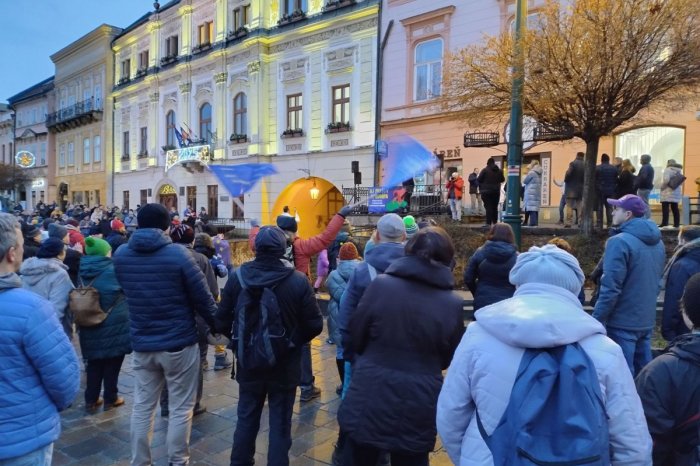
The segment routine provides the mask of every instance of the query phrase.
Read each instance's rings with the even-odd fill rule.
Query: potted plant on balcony
[[[242,37],[248,34],[248,30],[245,26],[241,26],[236,29],[232,31],[229,31],[227,35],[227,39],[232,39],[240,37]]]
[[[306,13],[302,10],[298,9],[290,13],[286,13],[282,16],[278,22],[278,25],[282,25],[298,21],[306,18]]]
[[[356,4],[356,0],[330,0],[326,2],[322,10],[325,12],[331,11],[348,6]]]
[[[118,85],[122,85],[128,83],[130,80],[131,79],[127,76],[125,76],[118,80],[117,86]]]
[[[327,129],[326,132],[329,133],[333,133],[346,132],[351,130],[351,126],[349,122],[332,122],[327,125]]]
[[[169,55],[162,57],[160,61],[161,65],[167,65],[176,61],[177,57],[177,55]]]
[[[303,129],[300,128],[296,129],[291,129],[287,128],[289,129],[284,130],[281,135],[281,138],[285,139],[288,138],[299,137],[303,136]]]
[[[232,133],[229,139],[231,143],[243,143],[247,142],[247,136],[246,134],[242,134]]]
[[[130,159],[130,155],[128,154],[123,154],[121,157],[121,161],[123,162],[131,160]]]
[[[138,78],[143,76],[147,74],[147,69],[145,66],[144,68],[138,69],[135,74],[134,78]]]
[[[168,151],[177,149],[178,148],[174,145],[163,145],[162,148],[163,152],[168,152]]]

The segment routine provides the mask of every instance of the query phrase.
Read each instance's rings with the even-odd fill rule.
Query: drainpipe
[[[110,204],[114,207],[115,193],[115,161],[114,157],[115,153],[115,108],[116,98],[112,97],[111,134],[111,153],[111,189]],[[114,86],[116,75],[116,55],[112,45],[110,49],[112,53],[112,58],[113,62],[112,73],[113,77],[112,82]],[[107,99],[103,99],[103,103],[107,101]]]
[[[391,20],[388,24],[386,32],[382,39],[381,34],[383,3],[384,0],[380,0],[378,16],[378,24],[377,45],[378,49],[377,66],[377,72],[376,76],[377,88],[375,110],[375,141],[380,139],[380,128],[383,90],[383,53],[395,20]],[[379,181],[379,156],[376,142],[375,142],[374,153],[374,171],[373,186],[376,186]]]
[[[12,198],[13,204],[11,207],[10,212],[12,212],[17,202],[16,175],[15,171],[16,169],[16,164],[15,155],[17,151],[16,144],[16,108],[11,103],[7,106],[12,110],[13,114],[11,115],[12,119],[12,150],[14,153],[9,154],[11,158],[12,164],[12,177],[13,181],[12,186]]]

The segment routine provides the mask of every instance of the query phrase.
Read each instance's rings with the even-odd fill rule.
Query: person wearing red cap
[[[124,244],[128,242],[125,225],[120,219],[115,219],[110,222],[111,231],[105,240],[109,243],[112,248],[112,253],[116,252],[117,248]]]

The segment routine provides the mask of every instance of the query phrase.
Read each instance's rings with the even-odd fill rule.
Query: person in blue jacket
[[[700,226],[690,225],[681,227],[678,237],[678,247],[666,266],[662,280],[662,284],[665,288],[662,325],[662,335],[664,339],[670,342],[679,336],[691,332],[681,316],[680,307],[680,301],[685,285],[689,278],[700,271]]]
[[[619,227],[619,232],[607,240],[603,257],[603,274],[601,278],[599,295],[592,315],[606,326],[607,335],[621,347],[633,376],[651,360],[651,336],[656,320],[656,301],[665,260],[665,250],[659,229],[653,221],[644,218],[647,208],[646,202],[638,196],[630,194],[617,199],[607,199],[614,208],[613,215],[613,227]]]
[[[28,465],[51,466],[53,445],[61,433],[60,412],[70,406],[78,392],[80,379],[78,359],[73,348],[58,319],[51,303],[32,292],[22,288],[22,283],[17,273],[22,262],[24,241],[19,223],[13,215],[0,213],[0,354],[0,451],[0,465]]]

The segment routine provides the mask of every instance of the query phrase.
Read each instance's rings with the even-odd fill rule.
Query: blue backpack
[[[263,370],[275,367],[280,361],[284,359],[294,346],[291,339],[291,329],[295,328],[294,322],[285,323],[274,289],[282,280],[272,287],[258,288],[249,288],[241,276],[241,268],[236,269],[236,275],[242,288],[235,307],[235,314],[232,329],[232,347],[235,353],[239,366],[246,370]]]
[[[610,466],[608,423],[597,375],[593,363],[577,342],[565,346],[543,349],[526,349],[521,361],[508,405],[498,425],[490,436],[486,434],[477,411],[477,421],[480,432],[491,452],[495,466],[535,465],[562,466],[588,465]]]

